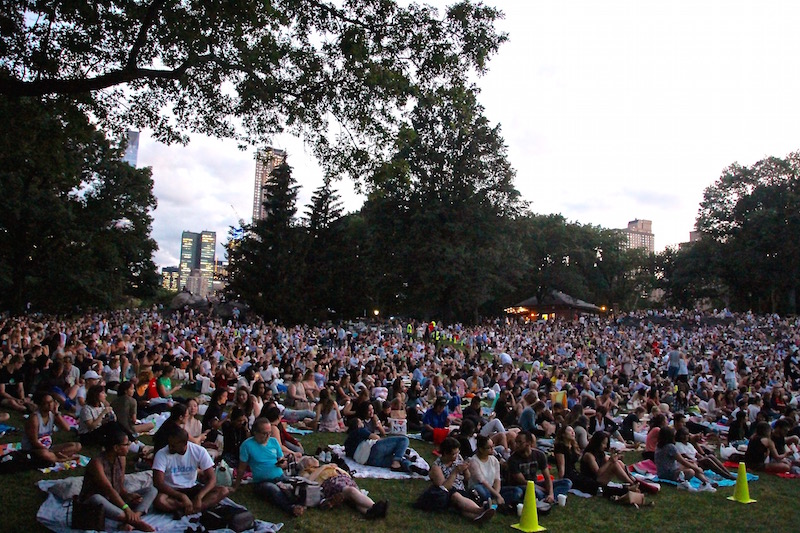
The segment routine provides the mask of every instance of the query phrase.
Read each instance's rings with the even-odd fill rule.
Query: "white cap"
[[[100,376],[93,370],[88,370],[84,375],[84,379],[100,379]]]

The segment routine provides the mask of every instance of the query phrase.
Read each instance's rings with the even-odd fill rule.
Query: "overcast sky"
[[[733,162],[749,165],[766,156],[782,157],[800,148],[800,70],[800,2],[672,1],[563,1],[487,0],[503,9],[507,17],[498,25],[510,38],[491,61],[489,74],[477,80],[488,119],[501,124],[511,163],[517,172],[516,185],[535,213],[560,213],[571,220],[619,229],[635,218],[652,220],[657,250],[689,239],[703,191]],[[255,164],[252,151],[240,152],[232,142],[195,136],[187,147],[160,145],[143,132],[140,141],[139,166],[152,166],[158,203],[152,228],[159,247],[155,257],[158,266],[178,265],[181,231],[216,230],[218,256],[222,258],[228,227],[241,218],[251,221]],[[322,173],[301,142],[288,136],[275,138],[274,145],[288,150],[295,176],[302,185],[299,205],[306,206],[313,190],[322,183]],[[361,202],[346,181],[338,185],[348,211],[359,209]]]

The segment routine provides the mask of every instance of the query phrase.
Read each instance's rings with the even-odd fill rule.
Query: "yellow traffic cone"
[[[750,499],[747,477],[746,467],[744,462],[739,463],[737,478],[733,496],[728,497],[728,499],[734,501],[746,504],[754,503],[757,500]]]
[[[547,529],[539,525],[538,520],[538,515],[536,503],[535,486],[534,481],[528,481],[525,494],[522,514],[520,519],[520,523],[511,525],[511,527],[527,533],[544,531]]]

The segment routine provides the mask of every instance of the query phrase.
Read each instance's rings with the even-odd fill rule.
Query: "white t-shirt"
[[[213,467],[214,463],[206,449],[189,441],[186,452],[182,455],[169,453],[169,447],[164,447],[155,454],[153,465],[153,470],[164,472],[166,484],[173,488],[192,488],[197,482],[198,469],[203,470]]]
[[[473,487],[478,484],[482,483],[490,487],[494,484],[494,480],[499,479],[500,475],[500,466],[498,460],[494,455],[490,455],[485,463],[476,456],[470,457],[470,471],[473,474],[470,479],[470,486]]]
[[[724,365],[724,377],[726,381],[736,380],[736,363],[732,360],[727,360]]]

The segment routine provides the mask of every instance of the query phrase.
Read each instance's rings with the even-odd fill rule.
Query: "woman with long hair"
[[[569,479],[572,483],[573,488],[582,492],[590,494],[596,494],[599,483],[588,476],[581,473],[578,468],[580,461],[582,450],[577,441],[574,428],[568,425],[561,425],[556,432],[554,448],[554,457],[556,462],[558,479]]]
[[[332,397],[330,392],[326,387],[320,391],[319,402],[315,409],[316,417],[315,415],[314,426],[320,432],[344,432],[344,423],[338,405]]]
[[[605,486],[615,478],[620,481],[635,486],[639,484],[630,475],[624,462],[618,457],[618,453],[614,450],[608,451],[610,438],[608,433],[601,431],[597,431],[592,436],[581,458],[581,472],[590,479],[596,481],[600,486]]]

